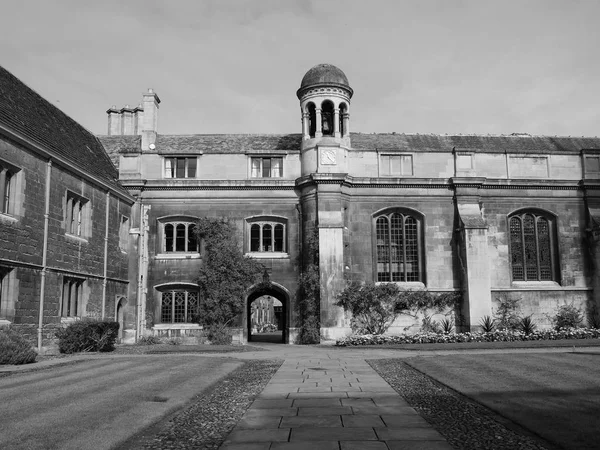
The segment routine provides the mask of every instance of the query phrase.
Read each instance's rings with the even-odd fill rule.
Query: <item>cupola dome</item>
[[[330,64],[318,64],[309,70],[302,79],[300,88],[297,92],[298,99],[307,89],[321,86],[338,87],[343,88],[349,92],[349,96],[352,97],[353,91],[350,87],[347,77],[342,70],[335,66]]]

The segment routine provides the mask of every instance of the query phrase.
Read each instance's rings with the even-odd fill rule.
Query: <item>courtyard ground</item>
[[[0,418],[0,448],[110,448],[120,444],[122,448],[217,448],[238,422],[238,431],[249,426],[243,412],[264,408],[251,403],[266,385],[262,395],[279,395],[288,369],[295,371],[309,363],[356,365],[351,361],[378,360],[369,362],[422,415],[455,448],[557,448],[557,445],[543,445],[547,440],[568,449],[598,448],[589,431],[599,429],[599,372],[600,348],[570,348],[522,349],[518,348],[484,349],[411,350],[378,348],[339,348],[323,346],[293,346],[262,343],[245,347],[240,354],[233,348],[223,348],[222,354],[99,354],[50,359],[26,366],[0,367],[0,400],[4,408]],[[442,398],[441,392],[450,393],[444,406],[474,403],[410,367],[407,363],[498,412],[489,415],[484,407],[447,409],[446,416],[460,412],[459,423],[464,429],[458,433],[426,416]],[[291,425],[288,436],[290,440],[303,435],[314,439],[314,435]],[[170,346],[176,351],[204,352],[204,346]],[[404,448],[379,440],[364,448]],[[545,438],[531,441],[515,423]],[[267,385],[277,367],[284,359],[287,369]],[[349,412],[342,412],[335,426],[345,428]],[[270,448],[298,448],[291,440]],[[319,434],[331,436],[339,432],[319,429]],[[325,392],[314,392],[303,396],[331,396]],[[354,387],[350,384],[345,395],[352,399]],[[371,438],[381,437],[380,422]],[[351,405],[352,414],[365,414]],[[244,431],[233,436],[234,440],[249,433]],[[341,448],[357,448],[339,441]],[[281,419],[276,429],[291,421]],[[326,401],[314,399],[327,410]],[[413,381],[419,377],[427,382],[418,384]],[[339,401],[346,408],[343,393]],[[427,397],[425,406],[417,401]],[[360,429],[366,424],[354,421]],[[383,413],[379,418],[388,426]],[[292,401],[288,407],[293,409],[297,406]],[[304,368],[314,370],[316,366],[309,365]],[[300,416],[302,405],[295,412]],[[340,436],[350,436],[339,430]]]
[[[561,353],[515,354],[457,355],[431,358],[427,357],[410,358],[405,360],[407,364],[531,431],[559,447],[571,449],[600,449],[598,434],[600,427],[600,353],[580,350],[576,352]]]

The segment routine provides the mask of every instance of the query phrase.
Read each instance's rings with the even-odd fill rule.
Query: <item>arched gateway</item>
[[[250,288],[246,301],[246,307],[244,313],[244,339],[246,342],[269,341],[274,342],[289,343],[290,301],[290,295],[288,290],[284,287],[274,282],[270,282],[267,287],[262,283]],[[260,331],[271,328],[271,333],[260,333]],[[271,323],[272,327],[264,326]],[[277,337],[280,333],[281,337]]]

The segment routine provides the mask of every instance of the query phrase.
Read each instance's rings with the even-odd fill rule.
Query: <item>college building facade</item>
[[[263,263],[271,289],[249,289],[240,340],[251,338],[253,302],[267,295],[278,302],[277,320],[285,342],[293,343],[298,332],[295,298],[300,270],[312,237],[317,235],[321,286],[320,325],[324,338],[337,338],[350,334],[350,319],[334,302],[348,281],[393,282],[408,289],[426,289],[432,292],[462,292],[458,329],[476,329],[485,315],[492,315],[500,298],[518,298],[521,311],[545,327],[558,306],[567,303],[590,312],[600,301],[598,240],[600,217],[600,139],[515,135],[501,136],[454,135],[367,134],[351,132],[351,101],[354,93],[344,73],[333,65],[320,64],[306,72],[296,93],[301,110],[299,133],[280,135],[163,135],[158,133],[159,96],[149,89],[139,106],[108,109],[108,134],[97,138],[112,161],[112,183],[97,183],[78,169],[88,146],[68,147],[74,160],[63,169],[49,157],[41,158],[3,128],[2,167],[19,175],[25,184],[16,188],[15,210],[0,212],[1,246],[27,246],[34,234],[16,231],[31,224],[27,213],[43,222],[41,175],[49,163],[57,180],[56,206],[50,205],[48,241],[54,233],[61,246],[47,251],[45,264],[17,250],[13,257],[0,256],[0,268],[8,285],[30,286],[21,279],[31,278],[31,286],[5,298],[3,280],[2,319],[16,323],[25,308],[5,305],[29,305],[27,311],[39,310],[40,284],[35,285],[35,271],[51,274],[55,308],[45,316],[48,323],[65,322],[64,310],[65,280],[85,279],[88,292],[85,312],[114,317],[123,324],[123,339],[130,342],[147,333],[171,336],[194,334],[199,327],[190,320],[199,301],[196,279],[202,260],[202,243],[195,238],[195,223],[199,217],[227,217],[236,225],[243,252]],[[71,236],[72,204],[86,206],[93,218],[90,238]],[[419,323],[406,316],[393,325],[392,333],[418,328]],[[40,160],[22,161],[21,153]],[[68,256],[77,246],[79,259]],[[82,266],[82,249],[90,254]],[[40,207],[26,207],[29,198]],[[40,185],[35,192],[30,176]],[[33,122],[25,128],[45,125]]]

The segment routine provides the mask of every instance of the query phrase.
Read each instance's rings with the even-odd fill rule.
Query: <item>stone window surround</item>
[[[279,154],[250,154],[248,159],[249,165],[249,178],[255,179],[259,179],[274,178],[280,179],[284,178],[284,172],[283,168],[285,159],[285,155]],[[269,176],[263,176],[264,166],[264,160],[270,160]],[[273,160],[279,160],[279,168],[278,175],[273,176]],[[255,161],[260,161],[260,166],[257,168],[259,172],[255,172]]]
[[[389,150],[377,150],[378,162],[378,171],[379,177],[415,177],[414,166],[414,153],[397,151]],[[383,172],[383,163],[382,161],[383,157],[391,157],[396,156],[400,158],[400,165],[401,163],[400,173],[393,173],[385,174]],[[410,157],[410,173],[405,173],[404,166],[404,158],[401,157]]]
[[[198,176],[198,156],[182,155],[163,155],[163,169],[162,174],[164,179],[196,179]],[[180,159],[184,161],[184,176],[178,176],[177,163]],[[190,161],[195,160],[195,164],[190,166]],[[191,167],[193,167],[193,176],[190,176]]]
[[[176,233],[177,225],[184,225],[186,230],[185,241],[186,246],[189,240],[187,232],[188,233],[190,229],[190,225],[196,225],[198,218],[193,216],[181,215],[175,216],[165,216],[157,219],[157,240],[158,250],[155,256],[158,259],[200,259],[200,247],[201,243],[197,241],[197,250],[193,251],[175,251],[176,242],[173,242],[173,251],[167,251],[167,246],[165,228],[168,225],[173,225],[174,234]]]
[[[87,295],[87,287],[84,279],[82,278],[67,276],[63,277],[61,296],[60,310],[61,322],[68,322],[85,316],[85,307]]]
[[[197,324],[191,321],[191,317],[187,317],[188,321],[180,322],[175,321],[174,309],[171,309],[171,322],[162,322],[163,314],[163,298],[164,294],[171,293],[171,301],[174,301],[174,292],[185,292],[185,314],[187,315],[188,311],[189,293],[195,293],[197,297],[197,301],[199,301],[198,285],[186,282],[171,282],[163,284],[154,287],[157,301],[156,316],[159,320],[157,320],[154,326],[156,328],[169,328],[173,327],[178,328],[196,327],[200,328]],[[174,303],[172,303],[169,307],[174,308]]]
[[[130,221],[128,216],[122,215],[120,216],[119,231],[119,247],[122,253],[127,253],[128,249],[128,245],[130,226]]]
[[[17,220],[17,217],[21,215],[21,209],[23,186],[23,171],[18,167],[0,158],[0,218],[5,219],[11,222]],[[8,198],[5,197],[7,184],[6,179],[10,173],[10,180],[8,186],[9,190],[9,194]],[[8,200],[8,204],[5,204],[6,200]]]
[[[5,325],[10,324],[14,317],[15,313],[15,304],[18,297],[18,280],[16,276],[17,269],[7,266],[0,266],[0,325]]]
[[[542,286],[551,287],[560,287],[560,274],[558,232],[557,234],[558,221],[558,217],[552,212],[539,208],[521,208],[506,215],[507,225],[507,231],[511,285],[515,287],[538,287]],[[514,279],[513,257],[513,246],[511,240],[511,231],[510,224],[512,219],[517,217],[522,219],[527,214],[531,215],[535,218],[536,238],[536,250],[539,246],[539,241],[537,231],[537,218],[543,218],[548,221],[549,229],[550,267],[551,279],[539,279],[539,273],[537,279],[517,280]],[[536,268],[539,272],[540,268],[536,264]],[[539,258],[539,250],[538,254],[535,255]],[[522,268],[526,269],[525,264]]]
[[[280,216],[261,215],[245,218],[245,255],[258,259],[265,258],[279,259],[280,258],[289,258],[288,247],[288,219]],[[283,251],[277,251],[273,250],[267,251],[251,251],[252,239],[252,226],[257,224],[260,228],[259,237],[261,244],[259,244],[259,249],[262,245],[263,233],[263,227],[266,225],[271,225],[271,237],[272,247],[274,247],[274,238],[275,226],[283,226]]]
[[[67,190],[65,195],[64,204],[64,227],[66,236],[87,242],[87,240],[91,235],[91,205],[89,199],[86,198],[70,190]],[[77,213],[77,217],[74,219],[75,213]]]
[[[418,211],[411,208],[403,207],[391,207],[375,212],[372,217],[372,237],[373,259],[373,279],[376,283],[387,282],[392,282],[401,286],[410,287],[425,287],[426,283],[425,256],[425,232],[425,216]],[[379,280],[378,261],[377,223],[379,218],[388,217],[388,224],[392,214],[399,214],[405,217],[412,217],[416,223],[416,237],[417,251],[416,255],[418,268],[418,280],[391,280],[391,263],[390,266],[390,280]]]

